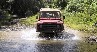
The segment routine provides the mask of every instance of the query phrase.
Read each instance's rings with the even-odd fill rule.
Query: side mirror
[[[38,16],[36,16],[36,19],[38,19]]]
[[[65,19],[65,16],[63,16],[63,19]]]

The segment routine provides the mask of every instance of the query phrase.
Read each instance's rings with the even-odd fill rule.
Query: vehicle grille
[[[44,28],[47,29],[56,29],[57,27],[57,25],[55,24],[43,24],[42,26],[43,30]]]

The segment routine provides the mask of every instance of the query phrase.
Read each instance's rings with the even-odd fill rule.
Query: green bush
[[[89,31],[89,32],[92,31],[93,33],[94,30],[92,29],[96,29],[97,25],[97,1],[95,0],[70,0],[69,3],[64,11],[65,14],[64,15],[66,16],[65,23],[69,25],[67,26],[69,26],[75,29]]]

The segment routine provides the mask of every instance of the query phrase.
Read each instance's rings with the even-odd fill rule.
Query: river
[[[40,36],[38,32],[36,32],[35,28],[28,28],[18,31],[7,31],[9,30],[4,31],[0,31],[0,52],[81,52],[77,49],[79,48],[78,44],[80,40],[81,41],[82,40],[81,33],[78,31],[69,29],[65,29],[65,30],[62,35],[56,35],[58,36],[51,34],[49,34]]]

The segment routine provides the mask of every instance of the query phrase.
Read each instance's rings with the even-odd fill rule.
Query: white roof
[[[61,10],[50,8],[41,8],[40,11],[59,11]]]

